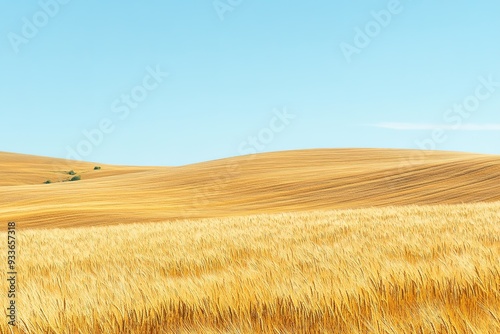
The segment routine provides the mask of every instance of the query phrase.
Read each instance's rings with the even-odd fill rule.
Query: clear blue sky
[[[84,160],[107,163],[145,165],[179,165],[254,152],[312,148],[364,147],[409,148],[429,147],[438,149],[500,154],[500,83],[500,41],[500,1],[409,1],[343,1],[227,0],[214,3],[210,0],[186,1],[159,0],[143,1],[117,1],[45,0],[37,1],[3,1],[0,5],[0,97],[2,112],[0,127],[0,151],[5,151],[66,158],[73,149]],[[295,117],[284,121],[275,116],[285,110]],[[150,73],[158,70],[169,75],[153,78]],[[454,108],[456,104],[466,105],[461,114]],[[84,135],[87,130],[94,143]]]

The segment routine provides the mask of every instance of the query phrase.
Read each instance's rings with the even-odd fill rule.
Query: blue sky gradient
[[[500,1],[396,1],[268,1],[260,0],[190,1],[154,0],[143,2],[121,2],[44,0],[21,2],[1,2],[0,7],[0,100],[2,104],[2,121],[0,125],[0,150],[64,158],[76,152],[82,160],[131,165],[180,165],[255,152],[310,148],[369,147],[450,150],[500,154],[500,45],[498,41]],[[134,92],[148,95],[133,108],[122,99]],[[156,82],[151,73],[158,70],[169,74]],[[356,52],[346,56],[346,45]],[[282,121],[283,114],[294,115]]]

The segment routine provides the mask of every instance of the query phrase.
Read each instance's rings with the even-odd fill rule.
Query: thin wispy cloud
[[[452,124],[433,124],[411,123],[387,122],[383,122],[381,123],[371,124],[367,126],[379,128],[383,128],[388,129],[405,131],[418,130],[443,130],[466,131],[500,131],[500,124],[464,124],[459,126]]]

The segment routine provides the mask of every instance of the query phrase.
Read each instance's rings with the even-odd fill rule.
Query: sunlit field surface
[[[177,167],[142,167],[99,165],[102,170],[94,170],[95,164],[16,154],[0,153],[0,221],[16,221],[19,229],[83,227],[148,222],[162,222],[180,219],[213,218],[316,210],[349,209],[410,205],[456,204],[500,201],[500,156],[450,152],[409,150],[371,149],[318,149],[267,153],[236,157]],[[71,170],[81,177],[81,181],[67,182]],[[0,232],[6,229],[1,223]],[[49,179],[52,184],[43,184]]]
[[[19,332],[26,333],[500,333],[500,203],[431,206],[408,206],[352,210],[319,211],[195,220],[184,220],[150,224],[130,224],[100,227],[18,230],[18,306]],[[0,326],[2,333],[10,333],[4,320]],[[0,238],[6,240],[6,233],[1,233]]]

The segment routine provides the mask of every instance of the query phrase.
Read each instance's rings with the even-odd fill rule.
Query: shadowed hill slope
[[[101,165],[103,170],[93,171],[93,164],[5,153],[0,153],[0,221],[17,221],[19,228],[86,226],[167,220],[181,218],[217,217],[260,213],[418,204],[446,204],[500,201],[500,156],[447,152],[429,152],[406,150],[363,149],[318,149],[269,153],[225,159],[178,167],[128,167]],[[45,180],[61,174],[64,180],[66,171],[71,169],[83,176],[81,181],[40,184]]]

